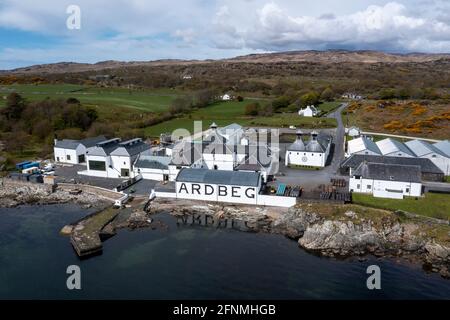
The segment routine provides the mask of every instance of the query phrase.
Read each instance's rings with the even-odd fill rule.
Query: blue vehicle
[[[16,164],[16,169],[21,170],[22,170],[26,167],[23,167],[28,164],[32,163],[32,161],[24,161]]]
[[[38,167],[39,169],[40,164],[39,162],[30,162],[28,163],[24,165],[23,164],[23,169],[29,169],[27,168]]]

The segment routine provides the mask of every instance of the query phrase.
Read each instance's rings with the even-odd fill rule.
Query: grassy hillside
[[[76,98],[83,103],[108,107],[119,107],[130,108],[142,111],[157,112],[167,111],[170,104],[178,95],[169,89],[137,90],[130,90],[122,88],[103,88],[92,86],[81,86],[68,84],[54,85],[30,85],[22,84],[20,85],[0,86],[0,96],[4,106],[5,101],[4,97],[11,92],[16,92],[31,101],[36,101],[44,99],[47,97],[66,99],[70,97]]]
[[[303,126],[310,128],[324,128],[335,127],[336,123],[335,119],[321,118],[307,118],[301,117],[296,114],[288,113],[284,114],[280,113],[276,113],[270,117],[253,117],[245,115],[245,106],[251,102],[259,102],[262,104],[266,101],[261,101],[254,99],[247,99],[241,102],[235,101],[223,102],[219,102],[205,108],[195,110],[191,113],[180,118],[167,121],[145,129],[146,135],[155,137],[164,132],[171,132],[178,128],[184,128],[193,133],[194,120],[202,121],[203,129],[206,129],[213,122],[220,126],[227,125],[231,123],[237,123],[246,126],[277,127],[289,127],[290,125]]]

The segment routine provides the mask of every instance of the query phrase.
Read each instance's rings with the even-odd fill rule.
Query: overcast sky
[[[273,0],[120,0],[0,0],[0,70],[29,65],[62,61],[93,62],[105,60],[149,60],[171,58],[194,59],[214,59],[259,52],[314,49],[367,49],[391,52],[450,52],[450,0]],[[81,30],[71,30],[66,27],[67,7],[73,4],[81,8]]]

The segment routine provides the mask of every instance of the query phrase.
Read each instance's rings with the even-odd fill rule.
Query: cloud
[[[182,0],[95,0],[38,0],[0,0],[0,67],[21,66],[28,64],[54,62],[62,60],[92,62],[111,59],[128,60],[143,60],[167,58],[181,58],[194,59],[230,57],[237,54],[298,49],[325,49],[332,48],[355,49],[370,49],[392,51],[450,52],[450,0],[345,0],[345,7],[340,1],[330,0],[303,1],[281,0]],[[70,30],[66,29],[66,6],[75,3],[81,7],[81,30]],[[16,29],[21,31],[20,37],[16,37]],[[29,42],[23,33],[29,34]],[[47,38],[53,41],[39,41]]]
[[[232,44],[241,43],[246,47],[253,49],[272,50],[283,50],[293,48],[325,48],[329,47],[372,48],[378,48],[382,50],[394,50],[407,51],[411,50],[426,51],[431,49],[450,52],[450,25],[443,21],[431,18],[416,17],[409,14],[406,6],[396,2],[391,2],[382,6],[372,5],[363,10],[351,14],[338,16],[330,15],[316,17],[312,16],[292,14],[275,3],[266,3],[259,11],[253,25],[249,28],[236,28],[234,24],[227,26],[222,20],[220,29],[225,33],[229,30],[229,38],[221,34],[221,39],[232,38]],[[225,43],[220,44],[225,47]],[[423,47],[426,43],[427,47]]]

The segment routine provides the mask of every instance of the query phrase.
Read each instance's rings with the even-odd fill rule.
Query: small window
[[[67,160],[71,161],[69,160],[71,160],[71,156],[69,155],[67,155]]]
[[[367,189],[370,190],[371,189],[371,185],[367,185]]]
[[[360,189],[360,184],[357,184],[357,189]]]
[[[124,160],[123,164],[126,165],[126,162]]]
[[[434,154],[431,156],[434,158],[438,157]]]
[[[408,188],[406,188],[406,193],[409,193],[410,191],[410,189]]]

